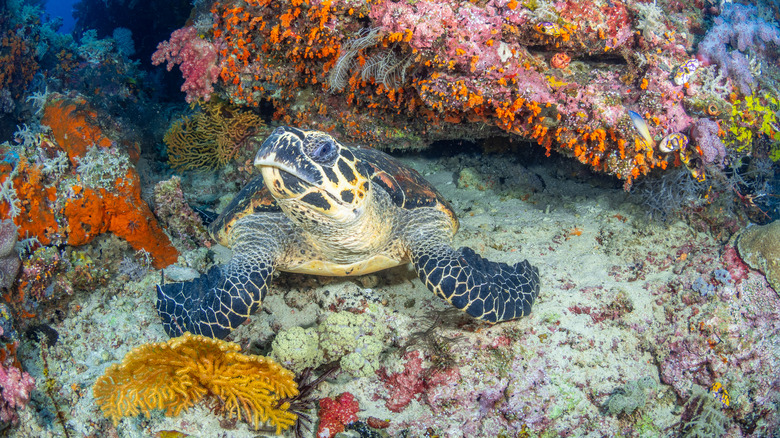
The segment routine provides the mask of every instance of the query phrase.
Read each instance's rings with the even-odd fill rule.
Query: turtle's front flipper
[[[455,250],[444,242],[433,241],[429,238],[419,244],[411,246],[411,257],[419,277],[432,292],[474,317],[492,323],[509,320],[522,317],[530,313],[532,305],[539,292],[539,276],[537,268],[524,261],[511,266],[505,263],[492,262],[475,253],[472,249],[465,247]]]
[[[185,331],[220,339],[224,338],[234,329],[245,321],[253,313],[259,309],[266,294],[274,269],[275,262],[282,253],[288,230],[284,230],[276,224],[260,223],[253,223],[252,218],[243,218],[237,222],[232,232],[234,244],[232,258],[226,265],[213,267],[204,275],[194,280],[182,283],[173,283],[157,286],[157,309],[162,321],[166,333],[172,337],[181,335]]]

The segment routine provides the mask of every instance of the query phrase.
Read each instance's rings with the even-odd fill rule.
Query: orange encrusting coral
[[[176,262],[178,257],[178,253],[158,224],[147,204],[141,198],[140,184],[137,174],[133,169],[129,169],[125,179],[118,180],[115,187],[119,193],[114,193],[103,188],[97,189],[83,188],[76,199],[68,200],[62,211],[68,222],[67,231],[67,244],[75,246],[86,244],[103,232],[111,232],[124,239],[136,250],[144,249],[154,257],[154,266],[159,269]]]
[[[8,22],[7,17],[0,17],[0,53],[0,89],[9,91],[12,97],[19,98],[23,93],[40,67],[37,60],[35,44],[30,44],[33,40],[30,34],[34,32],[34,27],[40,26],[40,21],[36,19],[32,22],[10,28],[2,25]],[[38,37],[36,34],[36,42]]]
[[[22,158],[17,165],[17,173],[13,180],[13,186],[19,201],[20,213],[13,219],[18,228],[19,237],[36,237],[41,244],[48,246],[51,242],[51,237],[57,233],[59,227],[55,216],[50,206],[56,199],[56,187],[45,187],[41,185],[40,170],[37,166],[30,166],[26,159]],[[1,163],[0,168],[0,184],[11,175],[11,166],[7,163]],[[0,217],[6,218],[10,216],[10,207],[7,202],[1,202],[0,207]]]
[[[177,261],[178,253],[158,224],[156,219],[141,195],[140,180],[134,168],[130,167],[123,178],[119,178],[109,187],[89,188],[73,184],[70,189],[59,187],[67,180],[55,179],[44,185],[39,166],[29,164],[23,157],[19,162],[15,171],[6,163],[0,165],[0,183],[14,173],[13,183],[21,212],[14,218],[21,236],[36,237],[43,246],[63,242],[75,246],[86,244],[104,232],[111,232],[124,239],[135,249],[147,251],[153,259],[153,264],[158,270]],[[43,122],[49,124],[58,147],[65,151],[75,167],[90,146],[112,147],[113,142],[99,127],[91,122],[98,114],[80,102],[62,100],[53,100],[46,108]],[[0,213],[5,217],[10,216],[10,207],[7,202],[1,202]]]
[[[45,108],[41,123],[51,128],[53,137],[62,150],[66,152],[73,165],[78,165],[78,161],[73,159],[83,156],[91,146],[111,147],[111,140],[104,135],[98,126],[91,123],[86,119],[96,120],[98,114],[92,109],[79,109],[76,105],[85,105],[86,101],[79,101],[73,102],[64,99],[51,101]]]

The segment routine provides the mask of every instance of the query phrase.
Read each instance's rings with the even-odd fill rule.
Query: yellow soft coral
[[[289,410],[289,403],[280,403],[281,399],[297,395],[298,391],[293,374],[269,358],[239,353],[240,348],[237,344],[188,333],[167,342],[146,344],[136,348],[126,355],[121,364],[115,364],[109,367],[93,386],[94,397],[106,417],[110,417],[116,426],[123,416],[133,416],[143,412],[148,418],[152,409],[165,409],[168,416],[175,416],[192,406],[206,395],[216,396],[223,403],[226,415],[250,419],[256,430],[262,422],[269,422],[276,427],[277,434],[295,423],[298,417]]]
[[[244,141],[264,126],[261,117],[250,111],[240,110],[228,104],[212,100],[201,104],[202,110],[189,117],[184,117],[171,125],[164,137],[164,141],[167,146],[170,165],[178,170],[206,170],[213,169],[226,165],[235,157]]]

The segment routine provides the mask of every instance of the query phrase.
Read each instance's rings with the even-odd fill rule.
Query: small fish
[[[682,85],[688,82],[696,71],[700,66],[700,63],[697,59],[693,58],[687,61],[677,68],[674,74],[673,81],[678,85]]]
[[[678,133],[674,133],[665,137],[660,143],[658,147],[659,150],[664,153],[668,153],[683,149],[687,147],[688,142],[688,138],[684,134]]]
[[[649,146],[654,148],[656,143],[650,133],[647,125],[642,116],[635,112],[628,109],[628,113],[634,126],[645,141]]]
[[[560,37],[568,33],[566,29],[559,25],[555,23],[549,22],[541,22],[534,25],[534,29],[539,33],[543,35],[551,36],[556,37]]]

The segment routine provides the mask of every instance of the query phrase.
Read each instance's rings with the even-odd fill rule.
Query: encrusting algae
[[[206,396],[216,396],[220,400],[227,415],[231,417],[235,415],[241,420],[243,415],[257,430],[262,423],[267,422],[275,426],[277,435],[295,423],[298,416],[289,411],[289,403],[279,401],[299,394],[293,373],[266,357],[239,353],[240,348],[237,344],[188,333],[165,342],[146,344],[136,348],[126,355],[120,364],[112,364],[93,386],[94,398],[106,417],[110,417],[116,426],[122,417],[137,415],[142,412],[150,418],[150,409],[165,409],[166,416],[176,416]]]

